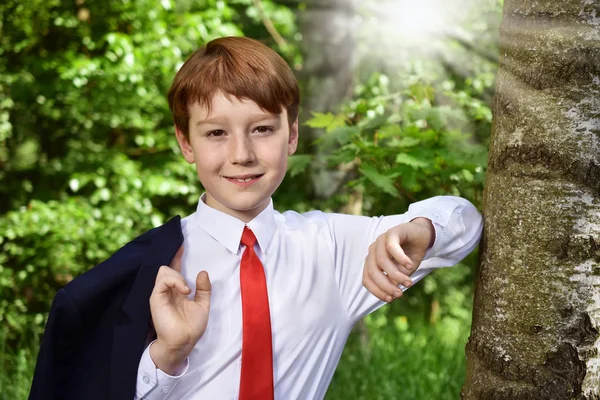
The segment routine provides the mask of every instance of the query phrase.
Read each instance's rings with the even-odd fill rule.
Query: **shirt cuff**
[[[446,196],[442,196],[412,204],[409,208],[408,213],[411,221],[417,218],[425,218],[431,221],[435,232],[435,237],[433,245],[427,251],[425,255],[424,260],[429,258],[435,256],[444,245],[444,231],[453,213],[455,213],[460,206],[455,202],[453,198]]]
[[[436,237],[434,245],[427,251],[419,269],[438,268],[455,265],[470,253],[478,244],[483,228],[483,220],[477,209],[468,201],[459,197],[449,196],[440,196],[415,203],[409,207],[408,216],[409,220],[419,217],[429,218],[432,222],[436,231]]]
[[[453,196],[439,196],[411,204],[407,213],[410,220],[420,217],[426,218],[430,220],[434,227],[436,237],[433,246],[428,249],[423,260],[428,260],[440,257],[446,258],[447,253],[452,253],[455,247],[463,246],[468,238],[469,239],[473,232],[467,232],[466,226],[479,226],[481,217],[471,203],[464,199]]]
[[[180,374],[173,376],[167,374],[156,367],[150,355],[150,348],[154,342],[154,340],[145,350],[141,358],[138,370],[138,375],[136,387],[136,393],[135,400],[161,400],[166,398],[173,390],[181,377],[187,373],[189,366],[189,357],[186,361],[185,366]]]

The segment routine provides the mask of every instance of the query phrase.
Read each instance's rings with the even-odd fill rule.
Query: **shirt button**
[[[165,394],[169,392],[169,387],[165,386],[163,386],[162,389],[161,388],[163,394]]]
[[[148,376],[146,375],[144,375],[142,379],[145,384],[148,384],[150,380]]]

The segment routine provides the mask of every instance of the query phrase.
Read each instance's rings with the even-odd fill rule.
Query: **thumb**
[[[409,248],[407,245],[408,238],[407,229],[404,225],[400,225],[395,229],[391,229],[388,233],[386,239],[386,248],[389,253],[396,262],[403,266],[410,268],[411,259],[409,257],[406,253]]]
[[[402,225],[397,226],[402,229],[398,229],[393,231],[395,237],[394,238],[396,242],[402,246],[406,246],[410,240],[411,226],[409,225],[402,224]]]
[[[194,300],[196,303],[205,306],[208,310],[210,306],[210,302],[211,292],[212,286],[207,272],[202,270],[197,276],[196,281],[196,288]]]

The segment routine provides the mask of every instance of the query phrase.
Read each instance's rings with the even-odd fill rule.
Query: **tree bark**
[[[467,347],[467,376],[462,395],[463,399],[600,399],[600,39],[600,0],[505,0],[500,42],[500,67],[498,73],[491,144],[484,205],[485,225],[480,267],[476,287],[472,331]]]

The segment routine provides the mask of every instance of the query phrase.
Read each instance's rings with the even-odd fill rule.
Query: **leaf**
[[[470,183],[471,182],[473,182],[474,178],[474,176],[471,171],[467,170],[468,169],[463,169],[462,172],[462,174],[466,181]]]
[[[426,167],[430,164],[413,156],[405,153],[401,153],[397,155],[396,160],[397,163],[408,165],[414,168],[422,168]]]
[[[348,143],[352,140],[353,136],[359,133],[359,129],[354,126],[342,126],[344,127],[339,127],[329,132],[328,135],[335,139],[339,144],[343,145]]]
[[[374,166],[367,164],[363,164],[359,169],[364,176],[376,186],[385,192],[393,196],[398,196],[399,194],[397,190],[393,184],[393,179],[389,176],[384,175],[379,172]]]
[[[387,122],[387,118],[388,117],[379,115],[372,118],[366,119],[362,121],[361,121],[360,125],[361,129],[366,131],[367,130],[376,129],[380,127],[385,125]]]
[[[342,126],[344,127],[339,127],[321,136],[315,140],[315,144],[319,145],[322,150],[326,152],[332,148],[339,148],[339,145],[343,146],[347,145],[352,142],[352,139],[360,132],[358,128],[354,126]]]
[[[434,98],[435,93],[435,89],[429,85],[419,83],[411,85],[409,89],[410,94],[419,104],[425,100],[429,102]]]
[[[395,124],[391,125],[386,125],[380,128],[378,132],[378,137],[382,139],[385,138],[396,138],[401,136],[402,134],[402,130],[399,125]]]
[[[313,117],[306,122],[306,125],[313,128],[324,128],[328,133],[335,129],[346,126],[345,119],[345,115],[341,114],[335,115],[330,112],[326,113],[327,114],[312,112]]]
[[[395,144],[394,142],[395,146],[404,148],[408,147],[412,147],[417,145],[421,142],[418,138],[410,137],[404,137],[396,143]]]
[[[426,118],[429,126],[430,126],[436,131],[442,131],[443,127],[447,125],[447,118],[444,114],[444,109],[439,107],[435,107],[429,109],[426,114]]]
[[[332,168],[336,168],[341,164],[345,164],[351,162],[356,159],[358,152],[359,154],[359,149],[355,144],[350,144],[335,151],[332,155],[328,157],[328,165]]]
[[[297,155],[293,155],[288,157],[288,166],[287,170],[291,177],[293,177],[305,171],[306,167],[312,162],[312,156],[307,154],[301,154]]]

